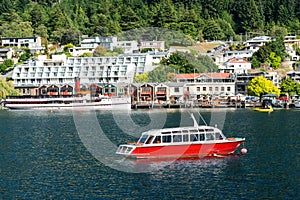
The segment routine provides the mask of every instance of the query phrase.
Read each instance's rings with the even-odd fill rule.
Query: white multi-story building
[[[214,54],[213,57],[215,61],[215,63],[219,65],[222,64],[230,59],[235,58],[248,58],[252,57],[253,53],[251,50],[244,50],[236,51],[232,51],[228,50],[230,51],[225,51],[219,54]]]
[[[26,47],[30,50],[31,53],[43,53],[44,51],[44,47],[42,47],[42,42],[41,37],[27,37],[23,38],[1,38],[1,40],[2,46],[9,47],[13,47],[17,48]]]
[[[132,41],[119,41],[117,42],[117,46],[114,48],[119,48],[123,49],[124,53],[135,53],[133,52],[138,51],[138,42],[134,40]]]
[[[219,71],[223,73],[230,73],[243,74],[247,73],[247,71],[251,69],[251,62],[247,61],[247,59],[245,58],[232,58],[221,65],[219,67]]]
[[[213,96],[226,95],[234,95],[235,93],[235,81],[231,74],[229,73],[204,73],[202,74],[178,74],[175,79],[179,82],[185,82],[184,90],[184,95],[188,95],[190,99],[191,98],[194,99],[198,99],[202,96],[209,95]]]
[[[150,48],[151,49],[160,50],[164,50],[165,46],[165,42],[163,41],[159,41],[153,40],[155,41],[141,41],[140,44],[140,49]]]
[[[168,53],[164,53],[158,52],[161,54],[152,53],[126,54],[115,57],[70,57],[68,58],[64,55],[53,55],[52,59],[47,59],[46,56],[39,56],[38,59],[30,60],[27,64],[16,66],[13,72],[13,77],[15,86],[37,86],[55,84],[69,84],[73,86],[75,83],[75,78],[79,77],[81,83],[105,83],[132,82],[134,75],[144,73],[152,70],[158,65],[154,65],[154,63],[158,63],[163,57],[167,57]]]

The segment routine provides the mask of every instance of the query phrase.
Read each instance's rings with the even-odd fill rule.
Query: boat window
[[[171,134],[171,132],[161,132],[161,134]]]
[[[138,143],[145,143],[145,142],[148,137],[148,135],[141,135],[143,136],[139,139]]]
[[[182,140],[182,135],[173,135],[173,142],[181,142]]]
[[[221,136],[220,132],[216,132],[215,135],[215,137],[218,141],[218,139],[221,140],[223,139],[222,134]]]
[[[205,139],[205,135],[204,134],[200,134],[199,137],[200,141],[204,141]]]
[[[171,135],[165,135],[167,136],[162,136],[162,142],[165,143],[170,143],[171,141]]]
[[[213,132],[213,129],[205,129],[206,132]]]
[[[178,131],[172,131],[173,134],[178,134],[179,133],[180,135],[181,131],[180,130]]]
[[[182,130],[182,133],[188,133],[188,130]]]
[[[209,140],[214,140],[214,133],[208,133],[206,134],[206,138],[207,142]]]
[[[199,129],[199,132],[204,132],[204,129]]]
[[[194,141],[194,142],[199,140],[199,134],[191,134],[190,136],[190,140],[191,142]]]
[[[155,136],[150,136],[146,142],[146,144],[150,144],[152,141],[154,137]]]
[[[198,130],[194,129],[190,130],[190,133],[198,133]]]
[[[183,137],[183,142],[189,142],[189,135],[188,134],[184,134]]]
[[[161,136],[156,136],[153,142],[154,143],[161,143]]]

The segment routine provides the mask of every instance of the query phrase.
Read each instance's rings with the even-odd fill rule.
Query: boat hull
[[[59,102],[58,99],[53,100],[49,99],[45,100],[43,99],[39,99],[35,100],[29,99],[16,100],[8,101],[5,103],[5,107],[12,110],[74,110],[72,109],[81,110],[111,110],[115,109],[122,110],[122,109],[126,110],[130,110],[131,108],[131,104],[129,99],[127,98],[116,98],[116,99],[104,101],[96,102],[78,102],[77,103],[75,99],[68,99],[68,101],[59,100]],[[56,100],[57,102],[53,103],[51,103],[55,101]]]
[[[268,113],[273,112],[273,108],[272,107],[270,108],[253,108],[252,110],[259,112],[263,112]]]
[[[166,145],[168,146],[162,145],[140,146],[132,145],[121,145],[116,153],[121,154],[131,158],[143,159],[144,158],[188,158],[197,157],[218,156],[231,155],[244,141],[244,139],[239,139],[232,141],[228,141],[217,143],[188,144],[172,145]],[[132,148],[132,151],[124,151],[122,154],[122,146],[124,147]]]

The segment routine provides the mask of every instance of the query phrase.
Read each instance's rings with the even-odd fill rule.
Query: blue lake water
[[[209,110],[200,110],[205,121],[209,122],[210,118],[215,115],[221,115],[213,119],[220,122],[224,117],[223,132],[228,137],[246,137],[245,148],[249,149],[245,156],[232,156],[224,158],[196,159],[169,161],[129,161],[131,166],[123,165],[126,161],[114,155],[117,145],[135,140],[138,135],[145,129],[158,126],[171,127],[192,123],[186,110],[172,110],[168,111],[156,110],[140,110],[127,113],[113,113],[109,111],[85,112],[60,111],[56,112],[42,111],[0,111],[0,199],[299,199],[300,193],[300,159],[300,147],[299,143],[300,125],[299,121],[300,110],[277,110],[270,114],[260,113],[245,109],[226,110],[226,116],[222,113],[213,113]],[[103,131],[103,135],[94,135],[99,129]],[[99,127],[94,122],[96,118]]]

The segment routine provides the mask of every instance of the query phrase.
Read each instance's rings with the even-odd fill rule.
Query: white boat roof
[[[173,131],[173,133],[177,131],[188,130],[196,130],[203,129],[204,131],[208,129],[212,130],[213,131],[217,131],[222,133],[223,132],[219,129],[215,127],[209,126],[189,126],[187,127],[181,127],[171,128],[155,129],[150,130],[142,133],[142,135],[155,135],[153,136],[160,135],[164,135],[161,133],[168,133],[169,131],[170,135]]]

